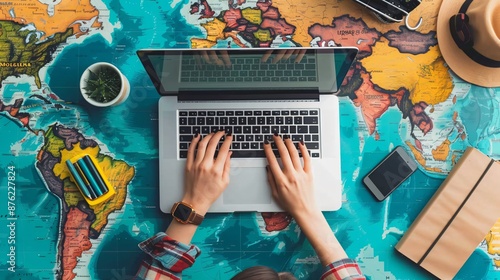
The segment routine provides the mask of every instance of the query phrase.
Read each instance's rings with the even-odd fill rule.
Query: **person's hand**
[[[269,165],[267,169],[267,174],[273,197],[278,204],[295,218],[298,213],[303,213],[311,210],[316,212],[317,208],[314,192],[311,160],[307,149],[302,141],[298,144],[303,160],[303,165],[297,150],[294,144],[286,135],[284,141],[280,136],[274,135],[273,138],[278,150],[282,163],[282,168],[279,164],[270,144],[266,141],[264,149]]]
[[[214,158],[217,146],[225,133],[224,131],[219,131],[207,135],[200,141],[200,135],[196,135],[193,139],[188,149],[185,173],[185,193],[183,201],[192,205],[199,214],[204,215],[213,203],[223,192],[229,183],[230,160],[231,152],[229,150],[232,140],[232,135],[226,135],[216,158]]]
[[[341,245],[336,238],[327,221],[318,207],[314,196],[311,160],[307,149],[303,142],[299,143],[299,149],[302,155],[303,165],[301,161],[295,146],[288,137],[283,141],[278,135],[273,136],[282,161],[282,168],[279,164],[269,142],[264,145],[265,153],[269,163],[269,167],[267,173],[273,196],[283,209],[291,214],[296,221],[316,252],[321,262],[325,266],[339,260],[347,258],[347,255]]]
[[[227,50],[219,50],[215,49],[213,50],[204,50],[199,53],[194,55],[196,62],[197,66],[201,68],[203,65],[210,64],[225,67],[231,70],[232,64],[229,54]],[[292,58],[295,63],[300,63],[306,53],[307,49],[280,49],[278,48],[274,50],[268,50],[261,58],[261,63],[268,62],[269,58],[274,54],[273,58],[270,62],[274,64],[283,61],[287,60]]]
[[[269,50],[262,56],[261,61],[262,62],[266,62],[270,58],[273,53],[275,53],[275,55],[272,60],[271,62],[273,63],[277,63],[281,60],[288,60],[290,57],[295,56],[294,62],[297,63],[301,62],[306,52],[306,49],[296,49],[280,50],[279,48],[275,50]]]
[[[219,66],[224,66],[228,68],[230,68],[232,63],[231,62],[228,52],[225,50],[215,51],[217,50],[213,50],[208,51],[201,51],[199,55],[195,55],[195,59],[197,63],[198,67],[204,64],[213,64]]]

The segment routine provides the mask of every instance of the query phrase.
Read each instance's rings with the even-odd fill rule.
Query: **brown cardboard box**
[[[500,163],[494,161],[474,148],[468,148],[449,174],[448,176],[396,246],[398,251],[436,276],[442,279],[450,279],[454,277],[475,249],[485,237],[500,216]]]

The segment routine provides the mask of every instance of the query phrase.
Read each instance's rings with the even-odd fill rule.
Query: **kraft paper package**
[[[491,228],[500,217],[500,164],[473,148],[468,148],[452,169],[448,176],[395,247],[398,251],[440,279],[452,279],[460,269],[487,234]]]

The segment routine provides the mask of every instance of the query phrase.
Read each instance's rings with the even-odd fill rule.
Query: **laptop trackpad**
[[[272,197],[269,184],[267,180],[265,168],[261,167],[238,167],[236,168],[231,168],[230,183],[223,194],[223,204],[268,204],[272,203]]]

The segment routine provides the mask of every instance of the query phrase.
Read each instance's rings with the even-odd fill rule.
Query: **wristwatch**
[[[172,216],[179,222],[185,224],[189,224],[200,225],[203,220],[204,220],[204,216],[197,214],[192,205],[189,204],[181,201],[175,203],[172,208],[171,211]]]

